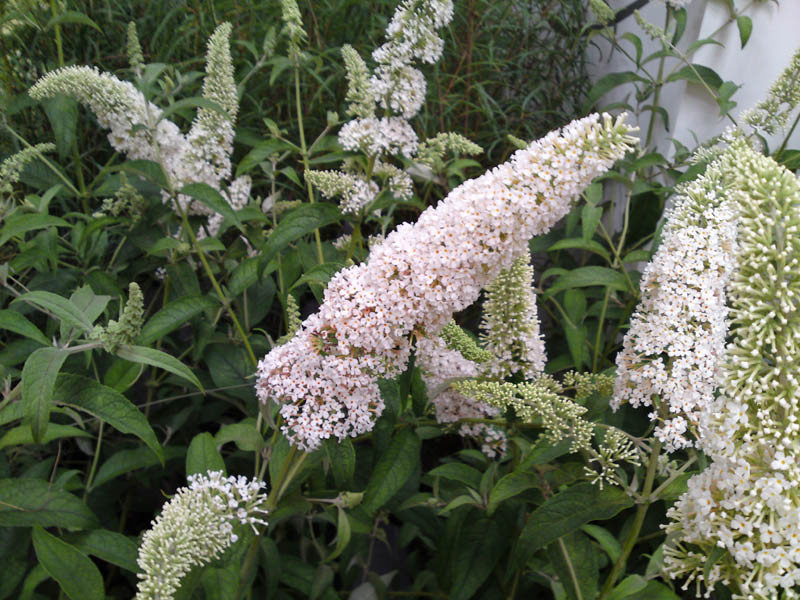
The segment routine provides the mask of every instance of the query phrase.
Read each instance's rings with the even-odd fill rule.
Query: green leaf
[[[643,50],[643,46],[642,42],[640,38],[631,32],[627,32],[622,34],[621,38],[630,41],[636,49],[636,61],[637,67],[641,62]]]
[[[117,477],[128,472],[161,464],[159,460],[149,448],[140,447],[132,450],[123,450],[114,454],[99,468],[91,487],[92,490]],[[166,446],[164,450],[164,461],[184,457],[186,453],[186,447]]]
[[[11,303],[24,301],[36,305],[36,306],[52,313],[59,319],[86,333],[92,332],[92,324],[75,304],[59,295],[44,291],[33,291],[21,295]]]
[[[587,302],[584,293],[579,289],[573,289],[575,288],[566,290],[564,297],[564,308],[566,313],[569,318],[576,326],[582,323],[586,313]]]
[[[286,149],[286,144],[278,139],[273,138],[260,143],[244,156],[238,163],[236,171],[236,178],[251,171],[262,162],[268,159],[271,155],[280,153]]]
[[[141,364],[134,363],[117,358],[115,358],[106,372],[103,378],[103,384],[109,387],[120,393],[124,392],[137,380],[144,368]]]
[[[96,529],[89,532],[70,537],[68,541],[81,551],[134,573],[141,571],[137,565],[138,545],[135,540],[119,533],[103,529]]]
[[[560,276],[544,293],[544,297],[548,298],[563,290],[574,288],[593,286],[606,286],[619,291],[629,291],[627,280],[621,272],[606,267],[592,266],[575,268]]]
[[[24,363],[22,374],[22,401],[26,416],[30,421],[30,426],[34,440],[38,443],[42,443],[48,425],[55,383],[59,371],[69,353],[66,349],[49,347],[35,350]]]
[[[736,18],[738,30],[740,36],[741,48],[744,48],[748,41],[751,35],[753,27],[752,19],[749,16],[741,15]]]
[[[261,562],[259,561],[264,572],[264,582],[265,592],[264,596],[265,600],[272,600],[277,592],[279,585],[279,576],[281,572],[281,555],[274,540],[264,535],[260,537]]]
[[[673,38],[671,43],[675,47],[685,31],[687,20],[687,12],[685,8],[680,8],[672,10],[672,13],[676,21]]]
[[[557,241],[547,248],[548,251],[552,251],[564,249],[579,249],[595,253],[601,256],[605,259],[610,262],[610,255],[604,246],[595,240],[580,238],[566,238]]]
[[[4,600],[9,597],[23,579],[28,568],[28,563],[27,559],[14,557],[6,557],[3,562],[3,576],[0,580],[0,600]],[[23,600],[20,595],[18,600]]]
[[[503,554],[508,540],[503,534],[496,519],[487,517],[480,517],[475,519],[466,519],[460,528],[453,546],[450,560],[452,584],[449,591],[450,600],[467,600],[473,597],[476,592],[488,577]]]
[[[212,380],[218,388],[226,388],[226,393],[240,398],[244,400],[252,400],[255,396],[252,378],[254,368],[244,348],[240,346],[232,346],[228,344],[212,344],[207,347],[204,355],[204,359],[211,375]]]
[[[203,251],[207,253],[210,252],[223,252],[226,250],[226,246],[222,242],[217,239],[213,237],[207,237],[197,241],[197,246]]]
[[[44,527],[55,527],[85,529],[95,528],[100,525],[92,511],[78,498],[70,493],[54,489],[46,480],[27,479],[0,479],[0,527],[10,527],[40,525]]]
[[[6,424],[16,420],[20,420],[24,418],[24,408],[21,402],[16,402],[14,403],[8,404],[0,410],[0,425],[6,425]]]
[[[433,469],[428,473],[428,477],[440,477],[461,483],[477,491],[480,488],[481,474],[478,470],[463,463],[448,463],[440,466]]]
[[[646,587],[647,583],[640,575],[633,574],[627,577],[617,584],[607,597],[608,600],[623,600],[629,598],[642,598],[640,592]]]
[[[607,487],[602,490],[591,484],[584,482],[575,485],[551,497],[531,513],[519,537],[513,556],[520,569],[529,560],[533,553],[591,521],[609,519],[633,504],[632,500],[622,490],[612,487]]]
[[[559,457],[569,453],[571,444],[570,440],[563,440],[557,444],[553,445],[545,440],[540,440],[527,456],[524,457],[517,470],[525,471],[529,470],[535,465],[545,464],[553,461]]]
[[[231,297],[236,297],[258,281],[259,280],[258,271],[259,258],[247,258],[238,265],[233,272],[228,286],[228,290]]]
[[[327,440],[324,446],[327,455],[329,459],[336,487],[339,489],[350,489],[350,487],[355,470],[356,459],[356,455],[354,447],[350,438],[345,438],[341,443],[336,440]]]
[[[704,565],[703,572],[705,580],[708,581],[708,578],[713,567],[727,552],[727,550],[718,546],[715,546],[708,556]]]
[[[59,158],[63,161],[71,154],[76,137],[78,114],[78,102],[74,99],[61,93],[53,97],[45,99],[41,102],[53,131]]]
[[[257,431],[254,419],[252,422],[245,422],[223,425],[214,437],[215,445],[221,446],[229,442],[233,441],[239,449],[247,452],[258,451],[265,445],[260,433]]]
[[[45,26],[45,30],[52,28],[56,25],[65,24],[80,24],[89,26],[96,30],[101,34],[103,34],[103,30],[90,18],[86,15],[77,11],[65,10],[52,17]]]
[[[631,70],[626,72],[621,72],[611,73],[600,78],[590,90],[583,105],[582,112],[586,113],[590,111],[601,97],[613,89],[619,86],[627,83],[646,82],[646,79]]]
[[[414,432],[408,429],[401,429],[396,434],[387,448],[378,460],[366,489],[362,506],[369,514],[373,513],[390,499],[400,490],[417,467],[421,446],[421,442]]]
[[[660,576],[663,571],[664,563],[664,543],[662,543],[650,557],[646,568],[645,575],[645,579],[651,579],[655,577]]]
[[[164,190],[169,188],[166,174],[160,164],[153,161],[142,159],[126,161],[113,170],[120,170],[137,176],[145,180],[153,183]]]
[[[217,444],[211,434],[206,432],[195,435],[190,444],[186,456],[186,475],[201,474],[213,471],[221,471],[226,475],[226,468],[222,457],[217,448]]]
[[[158,121],[166,119],[175,113],[179,113],[186,109],[198,107],[207,109],[221,114],[229,118],[227,111],[219,104],[209,99],[201,97],[189,97],[172,103],[169,107],[160,112]]]
[[[35,443],[44,444],[54,440],[72,437],[92,437],[87,432],[73,426],[51,423],[47,428],[42,438],[37,442],[34,441],[31,429],[28,425],[22,425],[8,430],[0,439],[0,449],[12,446],[23,445],[30,445]]]
[[[351,528],[348,516],[345,510],[341,507],[338,507],[337,532],[337,542],[333,552],[326,558],[326,562],[333,560],[339,556],[349,543],[351,536]]]
[[[333,262],[320,264],[313,267],[307,271],[289,288],[290,291],[303,284],[316,284],[325,287],[333,275],[344,267],[342,263]]]
[[[190,382],[203,392],[203,387],[201,383],[188,367],[174,357],[159,350],[138,346],[123,345],[117,350],[116,355],[125,360],[157,367],[174,374]]]
[[[201,578],[201,583],[203,588],[205,600],[226,600],[237,598],[237,589],[239,582],[239,573],[236,565],[232,564],[223,568],[211,567],[204,569]]]
[[[615,537],[606,529],[596,525],[588,524],[581,527],[581,530],[593,537],[607,554],[612,563],[616,562],[621,553],[621,546]]]
[[[96,295],[89,285],[83,285],[74,292],[69,299],[81,312],[89,323],[93,323],[102,314],[112,297],[105,295]],[[73,328],[62,321],[60,330],[62,339],[67,339],[72,333]]]
[[[204,183],[191,183],[183,187],[179,192],[191,197],[222,216],[233,224],[241,231],[243,231],[243,226],[234,210],[229,203],[220,192],[209,185]]]
[[[491,516],[502,502],[527,490],[539,486],[538,478],[535,474],[523,471],[516,470],[503,476],[494,486],[490,492],[487,508],[487,514]]]
[[[70,374],[61,374],[56,381],[54,395],[54,402],[86,412],[104,421],[122,433],[135,435],[147,445],[163,464],[163,450],[145,415],[123,395],[111,388],[86,377]]]
[[[596,598],[598,585],[598,563],[595,549],[587,537],[577,530],[561,538],[549,546],[547,552],[551,563],[570,600],[587,600]]]
[[[339,206],[328,203],[318,202],[313,204],[303,204],[295,208],[285,215],[269,236],[261,253],[259,266],[262,271],[272,258],[292,242],[317,229],[339,221],[341,217]]]
[[[652,580],[647,582],[647,584],[638,595],[637,598],[645,598],[648,600],[681,600],[679,596],[674,593],[669,587],[657,581]]]
[[[697,64],[688,65],[667,77],[666,82],[670,82],[674,81],[683,80],[696,83],[704,83],[714,91],[715,91],[722,85],[723,81],[719,75],[711,68]]]
[[[571,358],[576,369],[581,369],[584,361],[584,352],[587,335],[587,331],[585,326],[572,326],[568,323],[564,323],[564,330]]]
[[[19,600],[39,600],[35,593],[36,587],[50,578],[44,568],[38,563],[25,578],[19,598]]]
[[[447,505],[440,510],[438,514],[442,516],[455,509],[465,505],[475,505],[479,503],[476,497],[470,494],[466,494],[455,497]]]
[[[52,227],[72,227],[69,223],[60,218],[43,214],[16,213],[5,220],[5,224],[0,231],[0,246],[6,243],[13,238],[19,237],[30,231],[45,229]]]
[[[52,578],[56,580],[64,593],[72,600],[104,600],[105,596],[102,576],[93,561],[75,547],[63,541],[47,532],[39,526],[35,526],[33,530],[33,543],[38,561]]]
[[[137,343],[144,345],[148,345],[158,340],[187,323],[207,310],[216,308],[219,304],[208,296],[187,296],[170,302],[163,308],[150,317],[143,327]]]
[[[13,332],[38,342],[45,346],[49,346],[50,342],[38,328],[25,317],[17,311],[10,309],[0,310],[0,329]]]
[[[583,240],[591,240],[600,222],[604,210],[600,207],[587,204],[583,206],[581,213],[582,234]]]

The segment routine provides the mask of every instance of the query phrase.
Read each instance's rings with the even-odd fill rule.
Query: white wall
[[[739,104],[730,112],[735,117],[743,110],[751,107],[764,98],[769,87],[788,64],[792,55],[800,45],[800,0],[781,0],[780,5],[772,1],[763,2],[736,0],[737,7],[753,19],[753,32],[745,48],[741,50],[738,30],[734,22],[729,22],[730,14],[723,0],[694,0],[688,4],[687,29],[678,47],[684,51],[693,41],[712,36],[725,46],[705,45],[694,53],[692,62],[713,68],[723,80],[730,80],[742,86],[731,98]],[[696,146],[695,139],[702,141],[722,132],[732,122],[721,118],[715,101],[701,85],[693,83],[673,82],[663,88],[660,104],[668,110],[670,117],[670,132],[658,129],[654,138],[660,152],[670,155],[673,149],[669,137],[674,137],[690,148]],[[610,46],[595,38],[597,46],[589,50],[590,72],[595,79],[615,71],[635,70],[635,66],[618,52],[610,53]],[[628,30],[640,37],[645,45],[644,56],[660,47],[650,39],[631,16],[617,26],[618,37]],[[664,25],[665,5],[659,0],[653,0],[640,11],[645,19],[660,26]],[[623,86],[608,95],[603,101],[615,102],[632,95],[630,86]],[[794,132],[789,144],[789,148],[800,148],[800,128]],[[610,0],[609,4],[616,10],[627,6],[632,0]],[[644,112],[639,115],[644,138],[650,112]],[[659,62],[655,60],[645,66],[655,75]],[[679,63],[668,60],[665,65],[667,73]],[[773,150],[783,137],[769,141]],[[623,48],[633,49],[628,42],[622,41]]]

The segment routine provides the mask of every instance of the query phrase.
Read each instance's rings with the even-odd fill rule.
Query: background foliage
[[[181,597],[234,598],[438,597],[443,598],[678,598],[683,592],[658,579],[666,507],[684,488],[688,475],[657,462],[646,415],[625,409],[613,414],[602,390],[582,398],[592,421],[625,429],[651,460],[617,474],[626,485],[600,488],[587,482],[584,458],[540,437],[541,425],[503,416],[510,442],[507,455],[492,459],[434,420],[418,368],[380,384],[387,409],[370,436],[328,445],[298,463],[284,438],[261,423],[252,380],[256,359],[288,330],[291,294],[305,316],[315,310],[330,274],[350,260],[331,241],[354,226],[329,204],[304,205],[301,158],[285,140],[298,140],[300,123],[278,4],[252,1],[92,2],[16,0],[0,23],[2,102],[1,158],[39,141],[55,141],[56,153],[27,167],[15,192],[3,198],[0,256],[3,399],[0,403],[0,555],[3,566],[0,597],[132,597],[135,584],[137,538],[188,475],[216,468],[251,476],[266,464],[266,479],[274,489],[296,468],[263,537],[243,529],[241,541],[212,566],[191,574]],[[589,111],[613,86],[634,80],[639,89],[626,108],[643,117],[643,148],[590,188],[570,215],[547,235],[531,241],[551,372],[609,373],[638,296],[638,267],[652,255],[660,216],[673,187],[703,169],[685,164],[685,148],[670,161],[652,148],[645,119],[665,118],[658,100],[660,86],[685,79],[709,88],[724,115],[731,107],[731,86],[685,60],[673,72],[649,68],[672,55],[685,26],[686,11],[671,10],[661,51],[642,57],[642,39],[630,34],[618,39],[610,28],[586,29],[595,19],[578,0],[514,2],[463,1],[445,35],[445,56],[426,72],[429,98],[415,126],[419,134],[458,131],[486,148],[477,159],[453,158],[429,181],[418,180],[413,200],[395,207],[383,229],[414,218],[464,179],[504,160],[516,146],[508,134],[528,141]],[[236,172],[253,177],[253,203],[233,217],[262,256],[251,257],[235,226],[193,245],[171,238],[170,209],[161,202],[157,175],[114,154],[92,114],[64,98],[37,104],[25,92],[42,74],[65,64],[92,65],[131,80],[124,49],[127,22],[136,21],[148,66],[141,84],[161,107],[199,94],[206,41],[218,22],[232,22],[234,67],[242,101],[233,157]],[[339,48],[350,42],[365,56],[379,44],[395,3],[329,0],[300,4],[309,39],[300,68],[300,103],[306,136],[321,136],[309,159],[314,168],[332,168],[346,156],[329,130],[344,113],[345,79]],[[145,298],[145,324],[133,348],[112,352],[72,344],[95,325],[118,317],[135,281]],[[593,35],[603,35],[632,59],[629,74],[588,83],[583,55]],[[148,202],[144,211],[97,215],[100,206],[128,180]],[[456,316],[460,325],[477,332],[479,306]],[[171,118],[188,126],[195,109],[179,105]],[[100,591],[75,591],[75,582],[100,577]],[[273,34],[279,39],[274,55],[264,54],[262,43]],[[321,232],[323,265],[316,255],[313,231]],[[23,409],[20,397],[38,395],[37,407]],[[679,458],[696,469],[704,460],[690,453]],[[275,209],[258,210],[266,198]]]

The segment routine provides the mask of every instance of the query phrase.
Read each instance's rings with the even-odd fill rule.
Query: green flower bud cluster
[[[144,57],[138,36],[135,22],[131,21],[128,26],[127,33],[127,55],[130,66],[139,77],[144,63]]]
[[[597,444],[598,450],[589,460],[597,466],[586,466],[584,470],[591,482],[598,485],[601,490],[604,484],[618,482],[616,472],[621,462],[626,462],[633,465],[640,466],[641,462],[639,454],[627,434],[616,428],[612,427],[602,430],[604,434]]]
[[[563,383],[565,387],[575,387],[575,400],[581,402],[596,392],[603,396],[610,396],[614,390],[614,376],[609,374],[582,373],[575,371],[569,371],[563,375]]]
[[[239,539],[234,528],[238,525],[250,525],[255,531],[255,524],[267,524],[259,515],[267,514],[260,507],[267,499],[260,491],[264,483],[248,480],[244,477],[224,477],[222,472],[216,471],[205,474],[189,476],[188,487],[180,488],[153,522],[151,528],[144,533],[137,561],[140,568],[138,590],[135,600],[170,600],[178,590],[182,579],[193,568],[204,565],[220,557],[225,550]]]
[[[140,288],[137,283],[131,282],[129,286],[129,293],[128,300],[121,312],[119,321],[110,320],[106,327],[96,326],[90,336],[100,342],[107,351],[113,353],[121,346],[134,343],[140,334],[143,323],[144,309],[144,299]]]
[[[483,317],[481,325],[484,330],[482,337],[485,346],[495,357],[489,368],[490,375],[500,379],[520,371],[528,378],[532,378],[543,371],[546,359],[543,339],[540,334],[535,294],[533,290],[533,269],[530,265],[530,255],[527,251],[523,256],[516,259],[510,267],[501,271],[486,290],[486,297],[483,307]]]
[[[589,5],[590,9],[599,23],[605,25],[613,21],[615,17],[614,11],[602,0],[589,0]]]
[[[298,6],[296,0],[281,0],[281,18],[284,24],[283,32],[287,35],[289,42],[289,57],[297,65],[302,55],[300,47],[308,37],[303,27],[302,17]]]
[[[362,118],[375,117],[375,101],[369,84],[370,73],[365,61],[353,47],[346,43],[341,50],[345,66],[348,85],[346,99],[348,103],[347,115]]]
[[[124,173],[121,173],[121,185],[113,197],[104,199],[100,214],[107,214],[116,217],[122,214],[127,214],[131,216],[132,223],[136,223],[144,213],[147,207],[147,201],[138,191],[134,186],[129,183]]]
[[[0,165],[0,196],[10,195],[13,190],[13,185],[18,182],[20,176],[25,166],[30,162],[39,157],[44,153],[53,151],[57,148],[51,143],[42,143],[24,149],[6,158]]]
[[[588,410],[563,394],[564,388],[550,375],[542,375],[534,380],[516,384],[507,382],[470,380],[455,383],[451,386],[463,395],[484,403],[503,409],[512,409],[523,422],[539,424],[545,429],[543,436],[550,442],[557,443],[567,439],[571,441],[570,452],[590,449],[595,425],[582,417]]]
[[[291,294],[287,294],[286,305],[287,331],[285,335],[280,337],[277,341],[278,344],[283,344],[290,340],[300,329],[302,325],[302,321],[300,309],[295,297]]]
[[[787,126],[791,114],[800,102],[800,49],[793,56],[789,65],[770,88],[766,99],[742,114],[742,121],[752,127],[768,134],[772,134]]]
[[[418,146],[417,161],[430,167],[435,171],[439,171],[443,168],[445,155],[449,152],[455,155],[477,155],[483,152],[482,148],[464,136],[456,133],[448,132],[444,133],[440,133],[433,137],[425,140]]]
[[[480,347],[476,341],[464,330],[453,321],[452,319],[440,332],[439,334],[449,349],[457,351],[466,359],[478,363],[485,363],[492,359],[492,353]]]

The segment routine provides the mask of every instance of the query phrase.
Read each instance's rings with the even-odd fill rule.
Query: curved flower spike
[[[529,238],[545,232],[569,211],[574,197],[598,175],[607,169],[636,143],[623,119],[595,115],[574,122],[515,153],[508,162],[456,188],[434,208],[427,209],[415,224],[402,224],[374,249],[366,263],[340,271],[330,280],[320,311],[306,319],[300,332],[288,343],[273,350],[259,363],[256,390],[263,403],[271,399],[282,404],[283,430],[292,443],[304,450],[314,450],[324,438],[354,436],[370,431],[384,408],[376,380],[398,374],[406,366],[414,337],[435,335],[447,324],[453,313],[473,304],[484,287],[517,258],[525,254]]]

